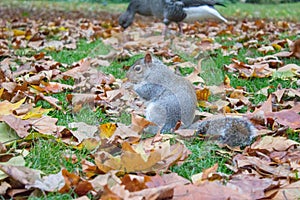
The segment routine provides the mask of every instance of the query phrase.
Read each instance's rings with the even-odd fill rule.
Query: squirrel
[[[129,69],[126,75],[128,79],[133,85],[134,90],[140,97],[146,101],[146,114],[145,112],[146,119],[155,124],[147,127],[146,132],[156,134],[159,130],[162,133],[172,132],[179,121],[181,122],[182,128],[188,128],[193,122],[197,105],[196,94],[192,83],[181,76],[177,75],[157,58],[153,57],[150,53],[146,53],[145,57],[135,62]]]
[[[133,88],[138,95],[146,101],[146,111],[145,115],[147,120],[156,124],[147,128],[146,132],[156,134],[159,130],[162,133],[172,132],[178,121],[181,121],[183,125],[182,128],[196,128],[195,134],[205,134],[209,135],[209,138],[216,139],[221,143],[231,146],[243,146],[249,144],[255,135],[256,131],[254,127],[250,122],[243,118],[225,117],[214,119],[210,119],[193,123],[197,106],[197,101],[195,91],[192,84],[183,77],[177,75],[158,59],[147,53],[144,58],[138,60],[130,67],[126,75],[129,81],[133,84]]]

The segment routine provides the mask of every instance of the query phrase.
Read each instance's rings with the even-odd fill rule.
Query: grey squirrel
[[[151,126],[145,131],[155,134],[161,127],[161,133],[172,132],[172,131],[179,120],[183,124],[182,128],[197,127],[196,133],[207,134],[214,137],[222,143],[232,146],[236,146],[249,144],[255,133],[255,128],[249,121],[239,118],[225,117],[197,122],[192,125],[195,115],[197,101],[195,91],[192,84],[187,80],[182,77],[177,75],[172,71],[158,59],[147,53],[145,57],[135,62],[130,68],[127,73],[127,77],[130,82],[134,84],[133,88],[138,95],[145,100],[147,104],[145,116],[150,121],[156,124],[158,126]]]
[[[127,73],[128,80],[134,84],[133,88],[138,95],[145,100],[147,104],[145,116],[150,121],[156,124],[158,126],[150,126],[147,131],[151,133],[156,133],[161,127],[161,133],[171,132],[179,121],[182,123],[182,127],[185,128],[191,125],[194,119],[195,115],[197,101],[195,91],[191,82],[182,77],[177,75],[158,59],[154,57],[152,57],[150,53],[146,53],[145,57],[135,62],[130,68]]]

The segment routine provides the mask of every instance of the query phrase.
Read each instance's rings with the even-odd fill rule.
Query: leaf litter
[[[300,120],[299,115],[299,81],[300,69],[299,64],[290,62],[300,57],[299,40],[281,39],[279,33],[284,33],[291,37],[299,34],[299,23],[285,21],[245,20],[232,20],[227,24],[220,24],[213,22],[198,22],[183,26],[184,35],[176,36],[175,26],[171,25],[169,37],[165,38],[157,33],[162,31],[163,25],[146,18],[138,17],[133,25],[123,32],[117,25],[117,14],[97,13],[100,18],[79,12],[64,12],[60,10],[40,13],[33,10],[30,17],[20,16],[24,8],[15,8],[12,17],[11,8],[3,7],[0,12],[7,14],[1,19],[0,40],[0,127],[1,131],[0,178],[0,195],[16,198],[26,194],[34,195],[34,190],[38,189],[44,192],[55,192],[66,193],[72,190],[82,199],[88,199],[87,194],[91,194],[96,199],[163,199],[167,198],[180,199],[225,199],[299,199],[299,186],[300,156],[299,143],[287,138],[288,132],[281,129],[288,127],[299,137]],[[217,164],[192,176],[190,181],[169,170],[172,165],[183,163],[190,153],[184,144],[184,135],[191,137],[193,130],[177,131],[183,138],[172,135],[156,135],[144,140],[140,132],[151,123],[138,115],[143,113],[143,104],[124,88],[121,80],[97,70],[98,66],[110,66],[113,60],[123,60],[147,51],[151,51],[174,69],[189,67],[194,71],[186,78],[195,83],[199,106],[218,112],[229,113],[238,111],[244,106],[251,108],[243,115],[251,120],[261,133],[250,146],[231,154],[233,161],[226,166],[234,172],[230,175],[219,173]],[[46,175],[42,172],[25,166],[23,155],[10,146],[12,141],[30,144],[31,140],[22,140],[34,133],[49,135],[76,149],[86,148],[91,151],[90,158],[81,160],[82,173],[70,172],[63,168],[58,173]],[[201,76],[202,68],[201,64],[203,55],[212,55],[217,49],[225,56],[233,55],[233,59],[223,68],[241,79],[262,78],[269,77],[273,80],[280,79],[298,83],[298,89],[277,87],[275,92],[269,93],[270,86],[259,92],[267,97],[267,101],[257,105],[251,103],[250,99],[253,95],[244,87],[231,87],[229,76],[224,78],[224,84],[207,86]],[[87,103],[93,108],[100,107],[112,118],[123,110],[131,113],[132,119],[131,125],[114,122],[92,125],[81,122],[69,123],[68,127],[56,125],[59,119],[47,115],[54,110],[67,111],[62,101],[50,95],[69,92],[65,100],[75,114]],[[46,53],[68,49],[76,49],[79,39],[85,39],[90,42],[101,38],[104,44],[112,47],[107,55],[91,56],[70,64],[57,62]],[[199,61],[197,66],[180,58],[178,52],[184,52]],[[51,108],[45,109],[37,106],[37,102],[42,99],[49,103]],[[227,96],[221,100],[208,102],[210,94]],[[244,56],[245,60],[240,60],[237,56],[242,47],[248,49]],[[59,80],[75,80],[73,85],[60,83]],[[235,41],[230,47],[223,45],[226,41]],[[215,38],[223,36],[223,42],[217,42]],[[267,37],[271,44],[261,43]],[[250,49],[257,52],[261,56],[254,56]],[[202,112],[202,116],[210,116],[213,114]],[[76,156],[71,158],[76,162]]]

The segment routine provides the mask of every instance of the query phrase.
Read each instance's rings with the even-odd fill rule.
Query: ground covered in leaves
[[[67,11],[32,7],[28,8],[7,6],[1,6],[0,32],[0,196],[7,198],[116,199],[163,199],[167,198],[182,199],[233,199],[300,199],[299,191],[300,151],[299,147],[300,111],[300,65],[300,22],[259,19],[231,19],[228,24],[207,22],[183,25],[183,35],[177,35],[176,25],[171,25],[168,37],[162,36],[163,24],[149,18],[138,17],[133,26],[124,31],[117,25],[118,13]],[[199,105],[198,118],[213,117],[217,115],[243,116],[251,120],[258,130],[257,136],[251,145],[242,149],[229,147],[213,148],[210,142],[193,134],[194,130],[178,130],[176,134],[149,136],[140,133],[148,123],[142,116],[145,110],[142,101],[126,87],[125,72],[132,63],[147,51],[152,52],[177,73],[181,74],[194,83]]]

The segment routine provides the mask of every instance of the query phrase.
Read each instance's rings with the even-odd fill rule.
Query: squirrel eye
[[[139,65],[136,65],[134,68],[135,71],[140,72],[142,69],[143,68]]]

